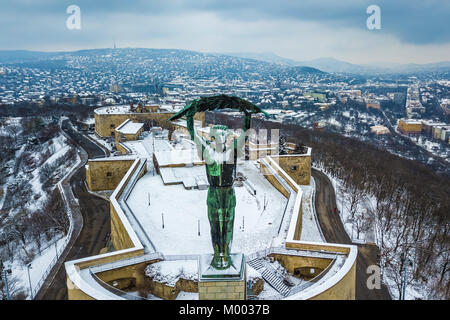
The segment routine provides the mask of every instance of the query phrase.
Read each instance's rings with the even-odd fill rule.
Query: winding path
[[[336,206],[336,199],[334,189],[331,182],[325,174],[315,169],[312,169],[312,176],[314,177],[316,185],[316,192],[315,203],[318,220],[323,233],[327,242],[347,244],[352,244],[350,239],[344,228],[339,214],[333,213]],[[356,271],[356,300],[392,300],[386,287],[383,283],[381,289],[369,289],[366,284],[367,279],[369,275],[366,272],[368,266],[377,264],[377,256],[380,248],[373,244],[358,244],[358,253]]]
[[[57,267],[52,270],[53,276],[49,276],[47,280],[38,293],[35,299],[48,300],[67,300],[66,275],[63,262],[76,259],[99,254],[101,249],[107,246],[110,234],[109,202],[92,195],[86,190],[85,183],[85,169],[83,165],[74,173],[70,180],[70,188],[68,183],[67,188],[71,190],[79,202],[79,207],[82,217],[82,229],[72,246],[67,248],[68,252],[65,256],[64,261],[58,262]],[[104,157],[106,152],[96,144],[72,128],[67,119],[62,123],[62,130],[82,148],[87,152],[89,158]]]

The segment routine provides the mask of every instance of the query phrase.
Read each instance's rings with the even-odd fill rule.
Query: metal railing
[[[67,245],[70,241],[74,227],[73,224],[73,218],[72,209],[67,199],[66,198],[65,193],[63,189],[62,183],[57,184],[64,202],[66,206],[66,211],[69,218],[70,224],[68,232],[62,245],[61,244],[62,250],[60,251],[60,255],[63,252]],[[30,294],[30,299],[34,299],[36,295],[40,289],[58,260],[60,256],[58,256],[58,251],[56,247],[56,255],[51,261],[49,265],[35,286]],[[55,243],[60,240],[59,238]]]
[[[313,250],[307,249],[309,250],[295,249],[287,249],[283,247],[270,247],[270,248],[258,251],[250,255],[247,255],[246,258],[247,261],[252,261],[252,260],[265,257],[270,254],[279,254],[290,255],[310,257],[327,258],[331,259],[335,256],[341,255],[345,256],[345,253],[338,253],[326,251],[317,250]]]
[[[72,199],[74,196],[71,189],[70,184],[65,184],[63,180],[68,180],[77,170],[85,164],[87,160],[83,163],[83,162],[80,150],[78,150],[81,159],[79,164],[77,161],[76,167],[75,165],[70,172],[65,175],[62,180],[58,182],[57,186],[60,192],[63,201],[66,208],[66,213],[69,219],[70,225],[64,241],[61,246],[60,254],[58,257],[58,250],[56,246],[56,256],[52,260],[47,268],[35,286],[31,290],[30,295],[30,299],[34,299],[55,265],[69,243],[71,239],[74,228],[74,218],[72,210],[72,206],[77,204],[67,199],[64,187],[68,188],[68,192],[72,193]],[[67,138],[67,134],[62,130],[63,136],[64,134]],[[59,238],[55,243],[60,240]]]
[[[322,240],[325,242],[326,242],[326,240],[323,234],[323,232],[321,228],[319,223],[317,214],[315,206],[315,196],[316,186],[315,182],[314,177],[311,176],[311,178],[313,182],[312,184],[314,185],[312,192],[312,211],[313,211],[316,224],[317,227]]]
[[[337,259],[337,254],[332,260],[329,265],[318,274],[318,275],[307,282],[297,286],[292,287],[288,295],[292,295],[302,291],[316,283],[326,275],[335,263]]]
[[[256,296],[252,299],[259,300],[279,300],[283,299],[287,296],[290,296],[297,293],[301,292],[315,284],[327,274],[334,265],[337,260],[338,256],[336,253],[334,256],[330,258],[331,260],[330,264],[324,269],[316,276],[310,280],[305,283],[299,284],[292,287],[289,292],[286,296],[279,294],[264,297],[260,297]],[[278,251],[279,248],[272,248],[275,250],[263,250],[259,252],[258,259],[263,257],[259,255],[264,251],[274,251],[270,253],[276,253],[275,251]]]
[[[90,267],[89,270],[90,274],[95,281],[101,286],[105,289],[114,294],[125,299],[130,300],[148,300],[146,298],[131,294],[114,287],[105,282],[95,275],[94,271],[93,273]]]
[[[133,257],[99,265],[89,267],[89,272],[92,277],[98,284],[111,293],[128,300],[150,300],[145,298],[128,293],[117,288],[105,282],[99,278],[96,274],[102,272],[111,270],[136,264],[158,259],[163,261],[190,260],[198,260],[201,255],[168,255],[164,256],[162,253],[156,252],[137,257]]]
[[[141,157],[140,163],[129,179],[124,189],[121,194],[117,200],[119,205],[126,215],[132,218],[132,222],[136,224],[141,234],[142,239],[140,239],[143,244],[146,242],[147,246],[146,250],[155,252],[156,248],[151,240],[148,236],[145,230],[140,222],[136,217],[133,212],[129,207],[126,201],[138,180],[139,176],[147,162],[147,160]]]
[[[145,254],[145,255],[134,257],[119,260],[90,267],[90,270],[95,273],[98,273],[111,270],[128,266],[149,261],[154,260],[165,260],[163,254],[157,252],[155,253]]]
[[[287,209],[289,208],[292,201],[295,203],[295,198],[297,194],[294,191],[286,182],[276,171],[264,158],[260,160],[264,165],[281,185],[289,194],[289,197],[284,209],[283,214],[281,218],[277,233],[278,234],[279,234],[284,220]]]

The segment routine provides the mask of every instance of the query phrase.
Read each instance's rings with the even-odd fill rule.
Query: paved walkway
[[[98,254],[103,247],[107,246],[110,233],[109,202],[89,194],[85,186],[85,170],[83,164],[67,179],[63,189],[73,199],[78,198],[78,204],[75,210],[78,217],[82,222],[75,241],[71,241],[55,266],[44,284],[35,299],[48,300],[62,300],[67,299],[66,274],[63,264],[66,261],[93,255]],[[89,158],[104,157],[105,151],[84,136],[73,129],[68,120],[64,120],[61,128],[86,152]]]

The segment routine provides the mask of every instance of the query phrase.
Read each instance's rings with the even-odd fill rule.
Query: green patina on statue
[[[228,269],[232,263],[230,255],[235,213],[236,199],[233,184],[235,177],[238,152],[243,152],[243,147],[247,138],[247,132],[251,124],[251,115],[255,113],[262,113],[268,118],[268,114],[258,107],[247,101],[240,98],[223,95],[205,97],[191,102],[182,110],[167,120],[172,121],[187,116],[187,127],[192,140],[196,143],[199,156],[205,160],[207,177],[210,186],[208,191],[207,202],[212,242],[214,253],[211,265],[218,270]],[[242,133],[236,138],[227,126],[219,125],[212,126],[210,133],[211,142],[199,136],[194,129],[194,114],[201,112],[210,111],[227,108],[236,109],[246,114]]]

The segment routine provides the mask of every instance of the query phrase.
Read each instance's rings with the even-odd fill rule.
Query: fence
[[[123,267],[140,263],[158,259],[166,261],[187,260],[198,260],[200,256],[198,255],[169,255],[165,256],[159,252],[147,254],[142,256],[125,259],[91,267],[89,269],[90,274],[95,281],[101,286],[105,289],[114,294],[125,299],[132,300],[150,300],[145,298],[131,294],[116,288],[110,285],[99,278],[96,274],[101,272]]]
[[[310,287],[316,283],[326,275],[335,263],[337,260],[338,255],[333,253],[332,260],[328,266],[320,272],[317,276],[305,283],[300,284],[292,287],[289,292],[288,296],[298,293]],[[264,250],[259,251],[249,256],[248,257],[248,261],[255,259],[264,257],[271,253],[276,253],[280,254],[288,252],[292,255],[292,250],[288,250],[280,247],[280,248],[276,247],[272,247],[272,248]],[[262,297],[261,298],[257,296],[252,297],[252,299],[257,300],[280,300],[286,298],[280,294],[270,296]],[[321,253],[323,252],[317,251]]]
[[[97,265],[90,267],[90,270],[95,273],[98,273],[111,270],[128,266],[149,261],[152,260],[164,260],[164,256],[161,253],[157,252],[155,253],[145,254],[145,255],[129,258],[103,264]]]
[[[97,283],[105,289],[114,294],[125,299],[130,300],[148,300],[148,299],[135,295],[126,292],[116,288],[103,281],[99,278],[98,278],[94,272],[93,273],[90,267],[89,270],[90,274]]]
[[[315,206],[315,200],[316,186],[315,182],[314,177],[311,176],[312,184],[311,182],[312,190],[312,198],[311,202],[312,206],[312,210],[314,214],[314,218],[316,223],[317,228],[319,231],[321,238],[323,242],[326,242],[326,240],[319,222]]]
[[[34,299],[36,295],[39,291],[42,286],[49,275],[51,271],[56,264],[60,256],[70,241],[74,230],[74,219],[72,209],[72,205],[76,205],[76,201],[68,201],[64,188],[67,188],[67,192],[72,194],[72,198],[74,198],[70,188],[70,184],[64,184],[64,180],[66,180],[71,177],[74,172],[78,169],[80,165],[83,165],[83,161],[81,159],[69,172],[57,185],[66,208],[66,212],[68,216],[70,223],[69,229],[62,245],[62,249],[58,257],[58,251],[56,246],[56,256],[54,257],[36,285],[31,290],[30,295],[30,299]],[[59,238],[55,243],[60,240]]]

